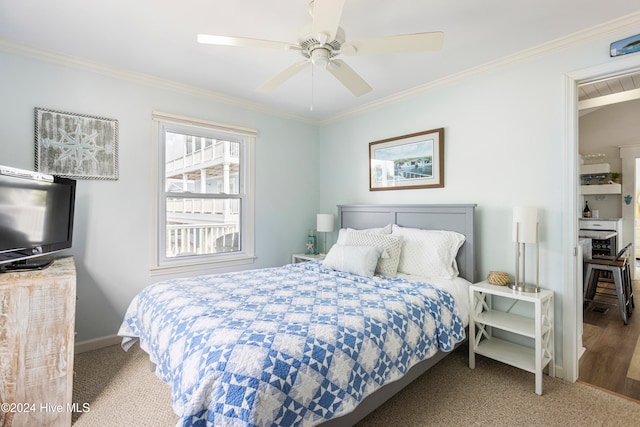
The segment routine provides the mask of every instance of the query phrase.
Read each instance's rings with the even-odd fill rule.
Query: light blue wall
[[[78,297],[76,322],[77,340],[81,341],[115,334],[130,300],[142,287],[166,277],[150,275],[149,268],[152,251],[153,181],[151,111],[158,111],[256,129],[258,133],[256,138],[255,205],[256,214],[255,251],[257,259],[249,268],[269,267],[290,262],[291,253],[305,250],[306,231],[314,226],[318,205],[318,165],[317,126],[270,115],[243,106],[225,104],[210,97],[169,90],[159,85],[124,79],[40,61],[32,58],[0,52],[0,164],[29,169],[34,167],[34,107],[39,107],[119,119],[119,179],[115,181],[78,180],[74,243],[71,253],[75,256],[78,275],[77,293]],[[223,270],[207,270],[198,273],[218,272]]]
[[[556,360],[561,361],[562,354],[563,242],[563,196],[565,133],[564,100],[564,76],[575,71],[614,61],[608,54],[609,42],[640,32],[638,28],[574,45],[557,45],[545,53],[534,53],[528,58],[520,56],[510,64],[505,62],[448,82],[400,102],[356,113],[347,118],[325,124],[320,131],[320,159],[323,173],[320,189],[320,210],[335,212],[335,204],[355,203],[477,203],[476,231],[477,278],[483,280],[491,270],[506,271],[513,275],[515,269],[514,246],[511,240],[512,207],[522,205],[538,206],[540,226],[540,285],[556,292]],[[445,127],[445,188],[369,192],[368,169],[368,146],[370,142],[432,129]]]
[[[640,33],[640,26],[596,37],[588,35],[583,43],[556,44],[544,53],[537,52],[469,74],[399,102],[355,114],[316,126],[195,95],[42,62],[24,57],[0,53],[0,65],[3,77],[0,81],[0,163],[29,168],[33,165],[33,108],[37,106],[120,119],[120,180],[103,182],[79,181],[77,231],[73,250],[78,266],[78,340],[82,340],[114,334],[128,303],[140,288],[161,278],[149,276],[148,268],[151,251],[152,181],[150,115],[155,110],[258,129],[256,173],[256,268],[288,263],[291,252],[302,250],[306,230],[313,228],[317,212],[336,213],[336,205],[348,203],[477,203],[477,252],[478,278],[484,277],[491,270],[514,271],[511,214],[515,205],[534,205],[540,209],[541,235],[540,258],[542,286],[556,291],[556,360],[561,361],[563,277],[563,188],[565,156],[564,77],[570,73],[619,60],[608,57],[609,42]],[[445,128],[445,188],[436,189],[369,192],[368,186],[368,142],[441,127]]]

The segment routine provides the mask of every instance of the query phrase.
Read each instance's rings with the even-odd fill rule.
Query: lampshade
[[[533,207],[513,207],[513,241],[520,243],[537,243],[537,208]]]
[[[317,214],[317,225],[316,230],[319,232],[333,232],[334,228],[334,218],[332,214]]]

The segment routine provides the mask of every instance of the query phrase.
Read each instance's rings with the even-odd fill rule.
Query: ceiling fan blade
[[[361,96],[371,91],[372,89],[357,73],[342,60],[337,59],[331,61],[327,65],[326,69],[333,75],[348,89],[356,96]]]
[[[258,88],[257,91],[262,92],[268,92],[273,90],[285,81],[292,77],[299,72],[303,70],[305,67],[311,63],[307,60],[303,60],[295,63],[288,67],[284,70]]]
[[[432,51],[441,49],[443,44],[444,32],[426,32],[411,34],[390,36],[366,39],[357,41],[344,43],[341,47],[341,53],[350,56],[357,56],[396,53],[415,52]]]
[[[197,39],[198,43],[206,44],[249,47],[272,48],[283,50],[293,49],[294,50],[300,50],[299,46],[290,43],[260,39],[242,37],[238,37],[218,35],[198,34]]]
[[[334,40],[341,18],[345,2],[345,0],[313,0],[313,24],[312,28],[313,34],[323,45],[326,41],[330,42]]]

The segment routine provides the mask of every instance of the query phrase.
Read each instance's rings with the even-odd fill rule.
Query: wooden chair
[[[629,243],[617,255],[612,257],[606,256],[595,256],[585,260],[585,265],[586,269],[584,281],[584,293],[585,309],[589,302],[618,306],[624,325],[628,324],[628,320],[633,311],[634,305],[632,284],[631,277],[630,249],[633,244]],[[612,281],[601,280],[601,273],[609,272],[612,278],[615,289],[605,286]],[[612,298],[618,302],[610,302]],[[601,298],[595,299],[596,295]]]

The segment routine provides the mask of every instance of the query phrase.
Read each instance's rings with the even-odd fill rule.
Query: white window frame
[[[153,153],[155,161],[153,180],[155,197],[153,212],[153,238],[151,268],[151,274],[166,274],[232,266],[252,263],[255,259],[254,250],[254,180],[255,130],[158,112],[154,112],[152,116]],[[166,201],[167,195],[165,184],[165,147],[164,136],[166,131],[182,132],[239,142],[241,146],[239,192],[241,209],[240,220],[240,251],[170,258],[166,256]]]

